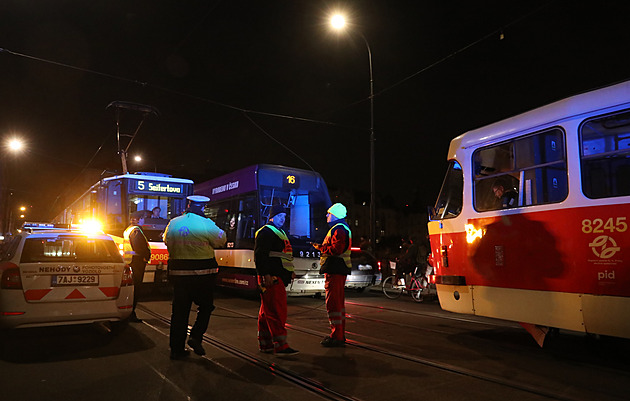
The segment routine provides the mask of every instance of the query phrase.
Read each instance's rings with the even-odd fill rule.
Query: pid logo
[[[602,259],[609,259],[615,255],[620,249],[613,238],[606,235],[602,235],[595,238],[589,245],[596,256]]]

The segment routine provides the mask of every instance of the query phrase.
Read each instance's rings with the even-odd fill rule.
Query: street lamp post
[[[8,160],[9,153],[15,156],[25,150],[25,142],[18,137],[13,137],[6,139],[0,167],[0,226],[1,234],[8,233],[11,229],[11,221],[13,217],[13,196],[14,194],[9,181],[13,181],[11,178],[11,174],[6,170],[10,168],[12,163]]]
[[[376,245],[376,193],[375,170],[375,142],[374,117],[374,83],[373,76],[372,53],[369,43],[361,31],[357,31],[365,43],[368,53],[370,81],[370,161],[370,218],[370,245],[374,252]],[[346,25],[344,16],[338,15],[334,15],[331,19],[331,24],[335,30],[342,30]]]

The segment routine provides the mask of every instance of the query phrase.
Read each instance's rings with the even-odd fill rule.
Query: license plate
[[[99,285],[99,275],[53,275],[51,286],[82,286]]]
[[[324,282],[324,280],[320,280],[322,279],[318,280],[298,280],[298,284],[312,285],[317,284],[323,284]]]

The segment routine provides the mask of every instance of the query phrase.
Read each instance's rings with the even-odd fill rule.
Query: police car
[[[131,269],[124,262],[112,238],[102,232],[91,233],[69,228],[61,229],[50,224],[27,224],[19,233],[6,237],[0,251],[0,328],[6,329],[104,322],[125,322],[132,312],[133,294],[134,290]]]

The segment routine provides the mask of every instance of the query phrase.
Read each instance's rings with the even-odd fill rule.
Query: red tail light
[[[130,266],[129,265],[125,265],[123,272],[122,282],[121,283],[121,287],[125,286],[129,286],[133,285],[133,279],[132,270]]]
[[[7,289],[22,289],[22,285],[20,273],[18,266],[12,263],[7,262],[0,264],[0,271],[2,274],[0,281],[0,288]]]

